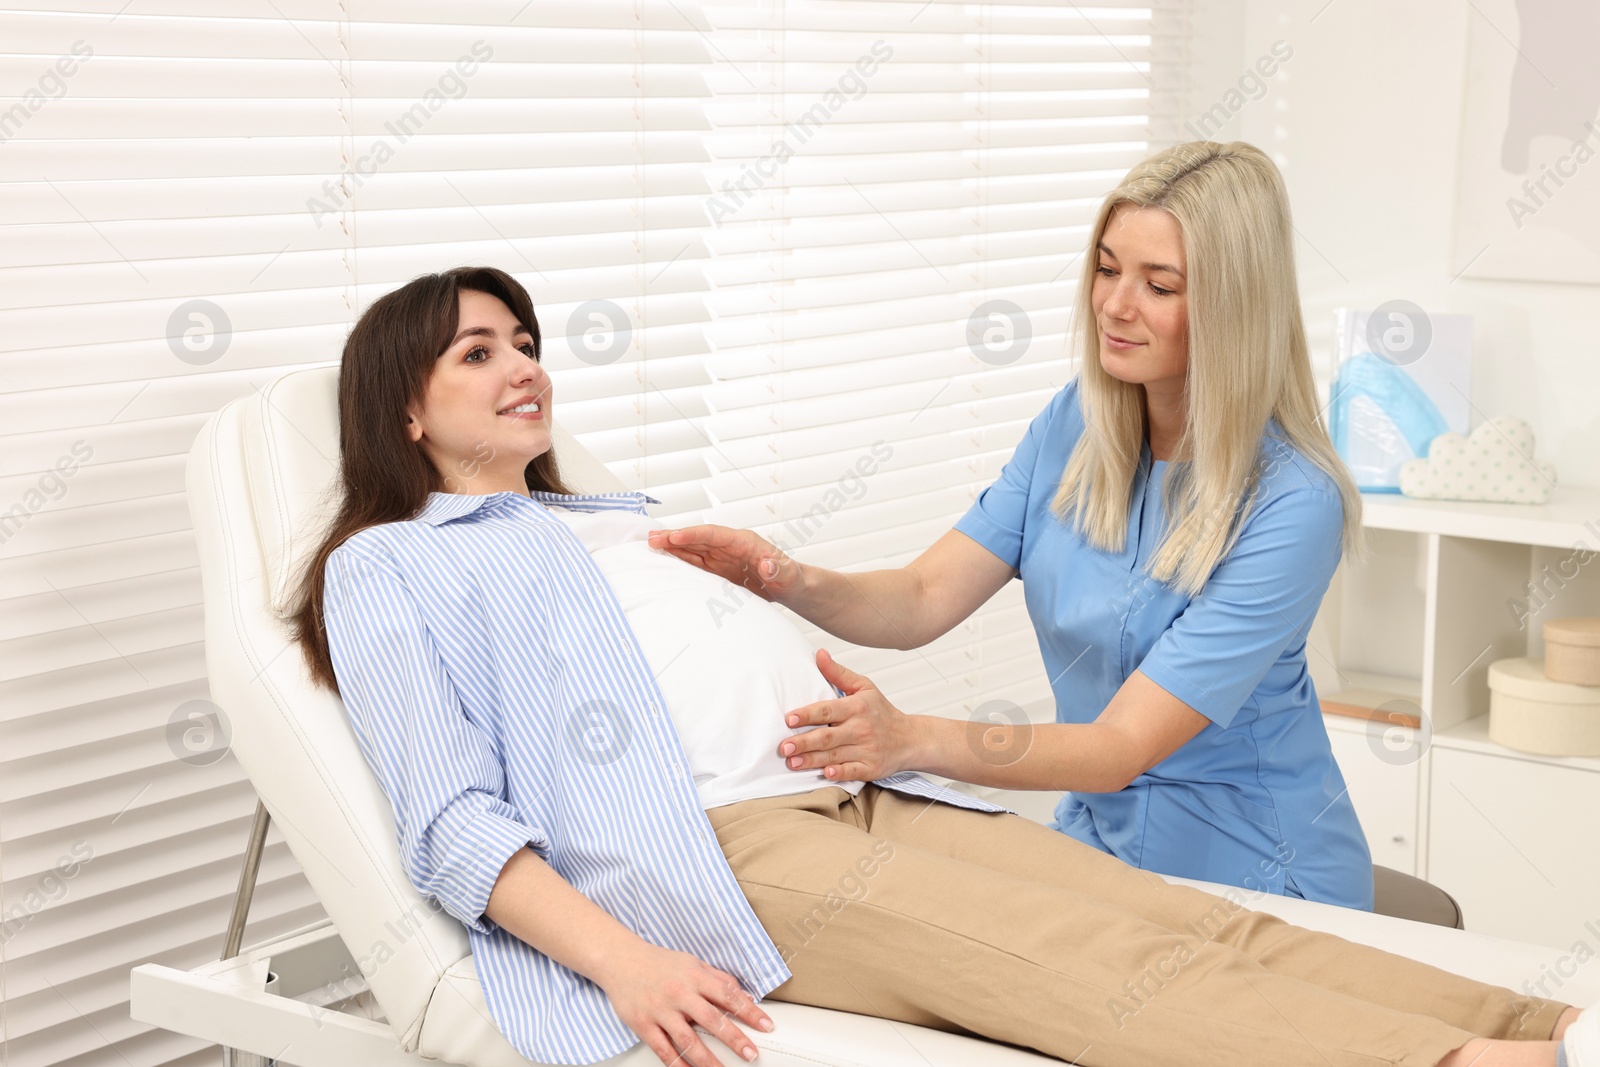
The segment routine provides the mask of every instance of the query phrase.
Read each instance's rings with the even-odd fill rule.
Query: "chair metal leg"
[[[239,955],[254,890],[257,880],[270,817],[264,804],[259,798],[240,874],[221,958],[227,960]],[[274,1062],[254,1053],[223,1047],[223,1067],[270,1067]]]
[[[241,947],[244,930],[258,874],[270,817],[264,804],[259,799],[240,875],[221,959],[226,960],[237,956]]]

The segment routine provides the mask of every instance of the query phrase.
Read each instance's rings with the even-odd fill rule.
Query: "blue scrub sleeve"
[[[1301,488],[1269,501],[1250,517],[1234,547],[1182,613],[1160,637],[1137,670],[1219,726],[1226,729],[1286,648],[1305,637],[1340,559],[1343,521],[1342,501],[1336,493]]]
[[[1030,491],[1035,481],[1042,443],[1052,431],[1055,420],[1065,417],[1075,402],[1077,382],[1074,378],[1032,422],[996,481],[982,492],[954,528],[970,537],[1014,569],[1020,569],[1025,523],[1030,501]],[[1041,489],[1046,489],[1053,495],[1064,469],[1064,464]]]

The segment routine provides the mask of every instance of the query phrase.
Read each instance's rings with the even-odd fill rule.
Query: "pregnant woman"
[[[783,742],[790,766],[843,783],[915,768],[986,786],[1062,792],[1055,826],[1079,841],[1149,870],[1371,910],[1374,895],[1370,853],[1332,752],[1306,662],[1306,635],[1344,549],[1359,544],[1360,499],[1321,422],[1299,307],[1288,201],[1277,167],[1249,144],[1193,142],[1163,151],[1136,165],[1102,203],[1087,246],[1074,310],[1080,371],[1033,422],[1002,473],[953,529],[905,568],[847,575],[799,563],[749,531],[705,526],[655,534],[651,542],[787,607],[839,638],[874,647],[919,648],[959,624],[1015,576],[1020,578],[1054,696],[1056,724],[997,724],[974,743],[964,720],[902,714],[868,681],[821,657],[822,669],[848,696],[795,710],[791,724],[824,727]]]
[[[775,607],[754,603],[719,629],[703,604],[733,592],[725,581],[650,548],[641,493],[568,494],[550,451],[553,396],[529,296],[509,274],[483,267],[424,276],[375,301],[350,334],[339,377],[341,507],[305,573],[294,623],[313,677],[340,693],[362,751],[393,807],[400,855],[412,883],[466,925],[493,1022],[522,1055],[545,1063],[597,1063],[643,1041],[665,1064],[717,1065],[696,1025],[748,1060],[757,1052],[740,1026],[771,1028],[755,998],[768,997],[985,1035],[1090,1067],[1239,1063],[1310,1067],[1554,1065],[1561,1042],[1590,1057],[1600,1019],[1247,911],[1236,901],[1169,884],[1056,832],[908,774],[863,784],[790,772],[776,752],[785,707],[819,701],[831,691],[803,638]]]

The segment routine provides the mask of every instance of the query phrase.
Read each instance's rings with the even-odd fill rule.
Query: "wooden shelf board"
[[[1420,729],[1421,725],[1420,717],[1396,712],[1383,712],[1376,708],[1345,704],[1324,699],[1321,703],[1322,714],[1333,715],[1398,726],[1404,726],[1414,729]]]
[[[1416,707],[1420,691],[1420,680],[1397,678],[1346,671],[1343,675],[1353,684],[1349,687],[1320,697],[1321,710],[1325,714],[1421,729],[1421,715],[1382,709],[1384,705],[1397,701]]]

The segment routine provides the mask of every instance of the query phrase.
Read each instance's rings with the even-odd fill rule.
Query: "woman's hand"
[[[815,703],[792,711],[785,718],[790,727],[817,726],[780,743],[779,754],[791,770],[821,769],[831,781],[873,781],[915,766],[915,748],[919,738],[915,718],[896,709],[868,679],[835,662],[825,650],[817,651],[817,665],[825,678],[845,693],[844,697]]]
[[[748,1060],[754,1059],[758,1050],[729,1016],[766,1032],[774,1028],[771,1019],[733,977],[686,953],[670,950],[640,940],[628,951],[614,956],[606,974],[597,979],[621,1020],[667,1065],[687,1064],[691,1067],[715,1067],[723,1062],[705,1045],[693,1027],[697,1025]]]
[[[780,549],[749,530],[739,530],[717,525],[701,525],[671,530],[649,531],[649,543],[652,548],[660,549],[770,601],[782,603],[803,586],[802,567]]]

